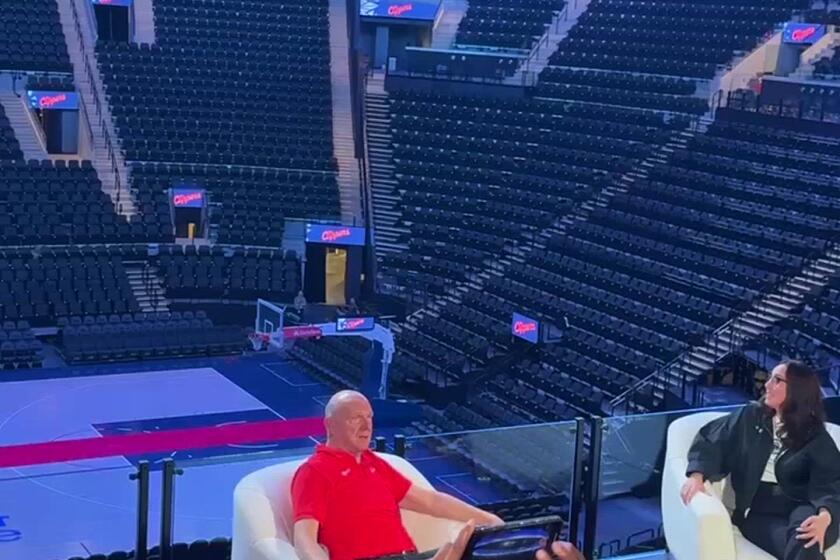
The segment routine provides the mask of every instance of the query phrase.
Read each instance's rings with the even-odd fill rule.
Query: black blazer
[[[696,472],[702,473],[705,479],[716,482],[730,475],[736,501],[733,517],[741,518],[750,506],[757,490],[773,445],[772,411],[761,403],[753,402],[730,414],[710,422],[699,431],[689,451],[686,475]],[[824,428],[798,450],[783,449],[775,464],[775,474],[781,490],[793,500],[829,510],[834,521],[840,517],[840,453],[828,432]]]

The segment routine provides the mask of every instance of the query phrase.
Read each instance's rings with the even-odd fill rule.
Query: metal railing
[[[99,88],[99,83],[94,72],[96,66],[95,55],[91,55],[93,48],[89,46],[84,33],[82,21],[77,10],[76,0],[70,0],[70,4],[75,28],[84,64],[83,65],[84,78],[89,86],[100,128],[114,180],[114,186],[116,197],[117,212],[122,213],[122,178],[120,172],[115,144],[110,134],[104,108],[106,103],[104,95]],[[81,96],[83,110],[89,131],[92,152],[95,144],[90,115],[86,109],[84,96]]]

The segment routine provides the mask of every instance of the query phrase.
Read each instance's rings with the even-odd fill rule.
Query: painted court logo
[[[10,516],[4,515],[0,515],[0,544],[17,541],[22,539],[22,531],[11,529],[7,527]]]

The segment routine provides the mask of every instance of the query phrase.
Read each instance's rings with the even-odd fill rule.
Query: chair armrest
[[[264,538],[252,544],[249,560],[300,560],[293,546],[286,541],[274,538]]]
[[[661,503],[664,533],[668,547],[675,560],[736,560],[734,536],[730,515],[718,497],[711,495],[699,494],[694,497],[688,506],[683,504],[680,495],[681,488],[686,479],[685,474],[687,462],[684,458],[671,458],[666,461],[663,473]]]

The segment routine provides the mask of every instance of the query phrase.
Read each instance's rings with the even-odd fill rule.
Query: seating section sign
[[[336,322],[336,332],[356,332],[373,330],[375,326],[375,321],[373,317],[339,317]]]
[[[814,44],[826,34],[826,26],[821,24],[795,23],[786,23],[783,32],[783,39],[784,43],[801,44],[807,45]]]
[[[365,228],[339,225],[307,224],[306,231],[306,242],[345,246],[365,246]]]
[[[440,3],[435,0],[408,1],[392,0],[362,0],[360,7],[360,15],[366,17],[370,17],[415,20],[432,22],[436,19]]]
[[[172,191],[172,203],[175,208],[203,208],[205,201],[205,194],[203,189],[191,188],[174,188]]]
[[[539,343],[540,329],[540,322],[527,316],[514,312],[512,317],[511,334],[516,337],[520,338],[534,344]]]
[[[67,92],[45,91],[29,90],[27,94],[30,106],[34,109],[69,110],[77,110],[79,106],[78,94],[74,92]]]

